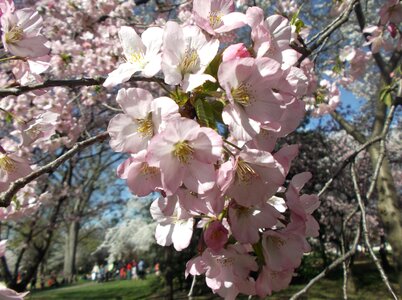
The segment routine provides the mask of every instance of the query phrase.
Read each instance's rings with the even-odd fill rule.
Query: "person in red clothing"
[[[130,280],[132,275],[132,266],[131,262],[128,262],[126,266],[127,272],[127,279]]]

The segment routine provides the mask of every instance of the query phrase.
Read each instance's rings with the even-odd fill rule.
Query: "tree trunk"
[[[73,281],[76,269],[75,270],[75,266],[78,240],[79,226],[79,221],[73,221],[69,224],[68,233],[66,239],[65,249],[64,268],[63,273],[65,282],[72,283]]]
[[[402,291],[402,215],[400,210],[400,206],[398,202],[398,197],[391,171],[388,159],[385,157],[381,166],[380,171],[376,185],[378,196],[378,211],[384,227],[387,239],[392,247],[393,256],[398,274],[399,285]],[[368,149],[369,151],[373,167],[376,165],[379,155],[379,146],[375,145]]]

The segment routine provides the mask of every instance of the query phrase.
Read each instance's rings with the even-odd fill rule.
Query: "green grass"
[[[166,299],[167,290],[163,285],[161,278],[150,276],[145,280],[132,280],[116,281],[105,283],[100,283],[86,282],[73,286],[44,291],[34,292],[25,299],[40,300],[51,300],[56,299],[65,300],[93,300],[97,299],[108,300]],[[367,262],[356,262],[352,272],[351,284],[349,287],[348,295],[350,300],[382,300],[391,299],[375,268],[371,264]],[[320,281],[309,290],[301,299],[316,300],[335,299],[342,299],[342,274],[341,270],[336,270]],[[288,299],[296,292],[303,288],[305,284],[293,284],[287,289],[268,297],[269,300],[283,300]],[[203,300],[222,299],[208,292],[201,296],[194,297],[195,300]],[[188,299],[187,295],[187,291],[175,291],[174,299]],[[398,294],[398,289],[395,279],[391,274],[392,284]],[[204,281],[204,277],[199,277],[196,283],[200,283]],[[237,299],[247,299],[247,297],[240,297]],[[200,293],[200,289],[195,288]]]
[[[130,300],[149,299],[151,295],[156,293],[163,287],[160,279],[154,276],[150,276],[145,280],[131,280],[113,281],[104,283],[88,282],[81,283],[77,285],[35,292],[32,293],[25,299],[30,300],[52,300],[54,299],[61,300]]]

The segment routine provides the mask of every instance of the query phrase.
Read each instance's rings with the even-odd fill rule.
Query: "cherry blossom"
[[[208,0],[195,0],[193,3],[193,11],[195,23],[201,28],[210,34],[213,35],[230,31],[241,27],[246,24],[246,16],[242,13],[238,12],[234,12],[234,0],[220,0],[216,1]]]
[[[161,69],[161,55],[160,50],[162,42],[163,29],[156,27],[151,27],[145,30],[140,37],[132,27],[122,26],[118,32],[120,41],[123,48],[123,52],[126,62],[120,65],[116,70],[109,74],[103,86],[107,87],[111,87],[127,81],[131,78],[131,76],[138,72],[147,77],[151,77],[157,74]]]
[[[38,57],[46,55],[49,53],[49,49],[45,44],[47,41],[45,37],[40,34],[40,31],[42,27],[42,19],[36,10],[28,8],[14,11],[7,10],[1,17],[2,41],[5,49],[14,55],[24,57]]]
[[[181,27],[178,23],[169,21],[166,25],[163,40],[162,68],[165,78],[165,82],[170,85],[175,85],[180,84],[184,91],[188,92],[201,85],[207,80],[215,82],[215,78],[210,75],[204,73],[205,69],[215,56],[218,50],[219,45],[219,41],[215,39],[208,39],[197,26],[187,26]]]

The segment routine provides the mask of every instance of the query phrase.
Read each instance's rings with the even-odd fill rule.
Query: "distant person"
[[[154,267],[155,275],[158,276],[160,275],[160,266],[159,262],[157,262]]]
[[[132,262],[132,279],[136,279],[138,278],[137,273],[137,263],[134,259]]]
[[[131,262],[128,262],[126,266],[127,272],[127,280],[131,280],[132,272],[132,266]]]
[[[92,281],[96,281],[99,275],[99,271],[100,271],[99,267],[97,263],[96,262],[92,270],[91,277]]]
[[[141,279],[145,279],[145,262],[141,259],[138,263],[137,267],[138,273],[138,277]]]

